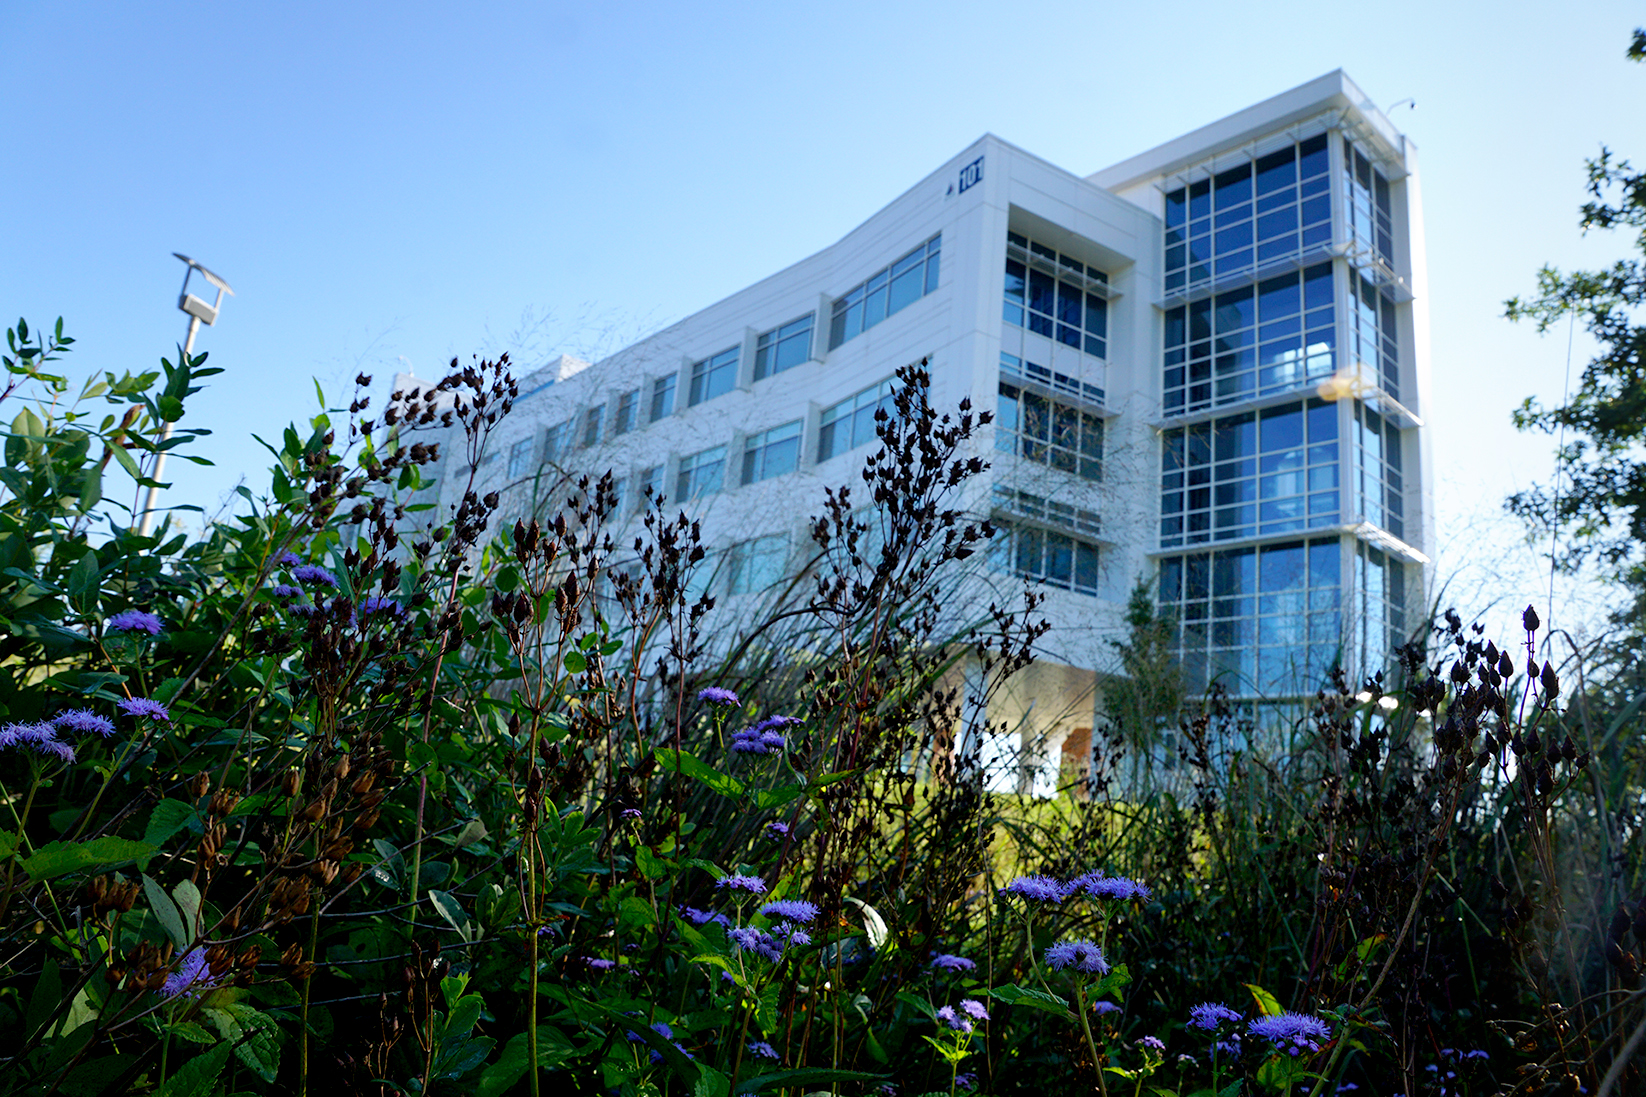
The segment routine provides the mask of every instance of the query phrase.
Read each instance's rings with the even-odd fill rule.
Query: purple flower
[[[1095,943],[1082,939],[1062,941],[1047,947],[1044,960],[1051,969],[1060,971],[1072,965],[1076,971],[1091,974],[1107,974],[1111,969],[1101,949]]]
[[[1163,1053],[1165,1049],[1164,1043],[1155,1036],[1150,1035],[1142,1037],[1139,1041],[1140,1046],[1154,1051]]]
[[[975,961],[953,954],[939,954],[931,961],[930,966],[947,971],[955,972],[975,970],[976,966]]]
[[[377,595],[370,595],[361,604],[359,612],[363,616],[379,613],[389,614],[396,617],[404,617],[405,611],[400,602],[393,598]]]
[[[715,686],[710,686],[699,691],[697,698],[700,702],[729,707],[738,707],[741,703],[736,693],[731,690]]]
[[[278,599],[287,600],[300,596],[302,592],[300,588],[289,584],[278,584],[271,589],[272,596]]]
[[[759,755],[767,755],[782,751],[786,744],[782,735],[773,731],[759,732],[751,728],[737,732],[730,738],[730,749],[735,753]]]
[[[790,832],[790,828],[787,824],[780,821],[774,821],[767,824],[766,829],[769,836],[773,838],[780,838],[787,837]]]
[[[959,1002],[960,1009],[974,1019],[979,1020],[988,1020],[990,1016],[985,1007],[979,1001],[972,999],[964,999]]]
[[[304,564],[293,568],[291,573],[294,579],[305,585],[321,585],[335,589],[338,585],[338,579],[329,571],[317,566]]]
[[[774,964],[783,958],[783,942],[773,935],[755,927],[738,927],[730,930],[728,936],[739,951],[753,952]]]
[[[592,970],[602,972],[611,970],[617,966],[615,961],[607,959],[592,957],[582,957],[583,962]]]
[[[31,744],[36,750],[43,754],[53,755],[66,763],[72,763],[75,759],[74,749],[68,744],[54,738],[37,740]]]
[[[642,817],[642,813],[640,809],[631,807],[623,810],[619,813],[619,817],[624,820],[636,820]]]
[[[208,989],[215,981],[208,971],[205,949],[197,946],[184,956],[176,969],[166,978],[160,991],[162,997],[173,998],[190,991],[190,988]]]
[[[1213,1049],[1215,1053],[1219,1053],[1230,1057],[1237,1058],[1241,1056],[1243,1050],[1238,1035],[1234,1035],[1225,1040],[1215,1043]]]
[[[682,906],[679,911],[680,915],[695,926],[703,926],[713,921],[729,928],[731,924],[729,919],[724,914]]]
[[[277,558],[277,563],[283,566],[290,567],[294,567],[302,564],[302,560],[296,553],[289,551],[285,551]]]
[[[1330,1028],[1325,1022],[1314,1016],[1287,1011],[1280,1014],[1256,1018],[1248,1023],[1248,1032],[1252,1035],[1268,1040],[1275,1049],[1289,1051],[1294,1058],[1304,1050],[1315,1052],[1320,1050],[1320,1044],[1330,1038]]]
[[[809,923],[817,917],[819,910],[815,904],[804,900],[777,900],[768,903],[760,908],[759,913],[771,917],[778,917],[801,923]]]
[[[761,1041],[751,1041],[748,1045],[748,1052],[758,1057],[774,1060],[779,1059],[779,1055],[771,1044]]]
[[[154,614],[133,609],[120,612],[108,620],[107,627],[113,631],[131,633],[141,632],[153,636],[158,635],[163,630],[160,618]]]
[[[1063,886],[1054,878],[1044,875],[1018,876],[1001,889],[1001,894],[1015,894],[1036,902],[1049,903],[1060,903],[1064,895]]]
[[[12,723],[0,728],[0,749],[22,745],[33,746],[39,742],[55,739],[55,732],[50,724],[42,723],[26,724]]]
[[[117,706],[122,712],[135,717],[146,717],[170,722],[169,710],[161,703],[147,698],[135,697],[117,701]]]
[[[767,889],[762,879],[758,877],[740,874],[732,874],[717,881],[716,888],[721,889],[743,890],[757,895],[764,894]]]
[[[288,608],[288,612],[295,616],[305,618],[312,616],[318,611],[318,607],[311,603],[305,602],[293,603]]]
[[[1092,1008],[1093,1012],[1102,1015],[1121,1012],[1121,1007],[1117,1004],[1105,999],[1094,1001]]]
[[[87,709],[65,710],[52,719],[52,723],[58,730],[66,730],[84,734],[96,734],[106,738],[114,733],[115,729],[113,722]]]
[[[1083,875],[1069,882],[1065,889],[1065,898],[1083,892],[1098,899],[1125,900],[1138,899],[1146,901],[1151,897],[1150,889],[1135,881],[1120,877],[1106,877],[1100,871]]]
[[[959,1016],[953,1007],[946,1005],[936,1010],[936,1018],[943,1022],[952,1030],[970,1033],[974,1028],[970,1020]]]
[[[1237,1022],[1240,1020],[1240,1014],[1228,1006],[1214,1002],[1206,1002],[1191,1008],[1189,1025],[1208,1031],[1215,1031],[1223,1021]]]
[[[802,719],[783,715],[773,715],[767,717],[759,722],[751,729],[757,733],[778,732],[787,727],[796,726],[802,723]]]
[[[1490,1059],[1488,1051],[1478,1049],[1465,1052],[1462,1056],[1462,1060],[1479,1059]]]
[[[975,1088],[977,1080],[975,1072],[958,1073],[954,1077],[955,1087],[969,1091]]]

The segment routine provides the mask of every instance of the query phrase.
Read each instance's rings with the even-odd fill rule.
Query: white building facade
[[[896,368],[929,358],[933,407],[952,411],[964,396],[996,417],[984,444],[992,464],[967,501],[1002,528],[990,561],[1004,579],[1040,583],[1052,628],[1021,707],[1053,745],[1090,727],[1129,592],[1143,578],[1177,623],[1177,649],[1193,688],[1221,680],[1237,697],[1309,696],[1336,659],[1357,675],[1380,667],[1416,619],[1430,540],[1424,256],[1414,148],[1346,77],[1337,71],[1093,175],[1074,175],[992,136],[982,137],[835,244],[595,364],[563,358],[522,378],[519,399],[480,472],[480,490],[499,490],[512,517],[543,491],[545,469],[617,475],[631,515],[651,489],[702,521],[718,601],[758,596],[801,565],[824,487],[851,483],[874,444],[873,410],[887,400]],[[459,491],[468,470],[446,467],[442,482]]]

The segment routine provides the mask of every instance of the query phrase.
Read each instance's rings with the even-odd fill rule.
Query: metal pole
[[[148,536],[154,524],[159,489],[157,484],[148,487],[138,530],[140,536]],[[192,350],[201,320],[192,313],[183,350],[183,362],[179,363],[179,369],[192,358]],[[163,448],[159,451],[150,479],[159,481],[166,462],[167,452]],[[173,423],[168,421],[163,424],[160,440],[162,446],[172,435]]]

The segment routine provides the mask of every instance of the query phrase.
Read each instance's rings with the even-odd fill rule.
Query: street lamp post
[[[179,309],[190,316],[180,369],[191,357],[196,336],[202,322],[209,326],[214,325],[220,310],[224,294],[233,296],[234,292],[224,280],[191,258],[179,253],[172,254],[186,265],[186,273],[178,304]],[[146,537],[153,527],[159,488],[156,482],[147,489],[139,526],[139,534]],[[213,302],[209,305],[200,297],[189,292],[189,280],[197,271],[217,292]],[[164,469],[167,454],[165,448],[160,448],[150,479],[158,482]],[[160,440],[162,447],[172,434],[173,424],[169,419],[163,425]]]

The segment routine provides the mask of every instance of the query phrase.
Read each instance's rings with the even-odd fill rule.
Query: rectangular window
[[[1020,490],[997,486],[992,490],[995,511],[1062,526],[1072,531],[1096,536],[1100,536],[1100,520],[1095,512]]]
[[[573,418],[553,425],[545,429],[542,461],[546,463],[552,463],[562,459],[570,448],[570,442],[575,422]]]
[[[1057,392],[1063,393],[1097,407],[1103,407],[1105,399],[1105,390],[1100,387],[1063,374],[1008,353],[1002,352],[1000,360],[1001,372],[1043,385]]]
[[[1107,273],[1015,232],[1009,232],[1006,256],[1004,319],[1009,323],[1046,336],[1099,358],[1107,358]]]
[[[1342,640],[1340,542],[1336,537],[1165,557],[1159,564],[1159,601],[1162,614],[1175,622],[1177,654],[1194,692],[1218,680],[1237,695],[1277,697],[1311,694],[1323,684],[1332,665],[1340,661]]]
[[[726,563],[728,594],[759,593],[770,589],[780,583],[785,576],[788,552],[787,538],[781,535],[769,535],[735,544],[728,550]]]
[[[527,438],[514,443],[509,450],[507,469],[507,477],[511,480],[517,479],[525,475],[530,465],[533,445],[532,439]]]
[[[661,497],[664,468],[660,464],[645,469],[639,473],[636,486],[635,509],[640,510],[649,506],[653,499]]]
[[[1330,527],[1340,524],[1337,404],[1315,399],[1164,431],[1162,437],[1161,547],[1165,548]]]
[[[1394,304],[1373,281],[1360,272],[1352,270],[1349,275],[1349,290],[1348,357],[1351,362],[1363,365],[1370,375],[1364,379],[1376,384],[1393,397],[1399,400],[1399,372],[1398,331]]]
[[[746,485],[793,471],[798,467],[802,425],[800,419],[747,438],[744,445],[741,483]]]
[[[1402,436],[1396,422],[1356,401],[1354,407],[1356,503],[1360,518],[1384,529],[1398,538],[1404,539],[1404,483],[1402,461]]]
[[[585,410],[581,445],[585,447],[590,447],[595,445],[600,441],[606,408],[602,405],[596,405]]]
[[[941,239],[940,233],[836,299],[832,311],[829,346],[832,350],[920,298],[934,291],[938,282]]]
[[[688,406],[694,406],[732,390],[736,385],[739,354],[739,347],[733,347],[693,364],[691,374]]]
[[[676,502],[683,502],[719,491],[722,486],[726,452],[725,445],[707,449],[681,459],[678,469],[676,487]]]
[[[622,394],[619,399],[610,432],[614,436],[626,433],[635,428],[639,394],[639,389],[632,389]]]
[[[876,436],[874,415],[877,410],[884,408],[889,416],[893,411],[894,380],[890,379],[871,386],[822,411],[819,424],[818,461],[823,461],[872,441]]]
[[[804,362],[810,358],[814,318],[815,314],[809,314],[758,336],[754,367],[754,380],[760,380],[784,371]]]
[[[999,400],[996,424],[996,449],[1094,482],[1101,479],[1104,426],[1102,419],[1078,408],[1002,381],[999,386]]]
[[[619,476],[611,478],[608,509],[605,513],[612,516],[623,516],[626,512],[626,504],[627,500],[626,491],[628,482],[626,477]]]
[[[673,415],[678,374],[670,374],[656,379],[652,383],[650,402],[650,422],[656,422],[672,414]]]
[[[1330,243],[1331,223],[1329,164],[1326,134],[1321,134],[1216,175],[1166,193],[1165,270],[1164,287],[1168,293],[1181,293],[1209,281],[1296,259]]]
[[[1362,542],[1356,542],[1354,563],[1356,584],[1354,620],[1358,634],[1356,639],[1364,670],[1369,673],[1384,665],[1397,646],[1407,643],[1405,587],[1405,566],[1400,559]]]
[[[1049,586],[1095,596],[1098,591],[1099,547],[1085,539],[1038,527],[997,520],[997,532],[989,546],[989,559],[992,567]]]
[[[1305,387],[1331,376],[1336,370],[1333,267],[1323,262],[1304,271],[1293,271],[1189,304],[1165,310],[1163,399],[1167,415],[1178,415],[1250,400],[1256,397]]]

